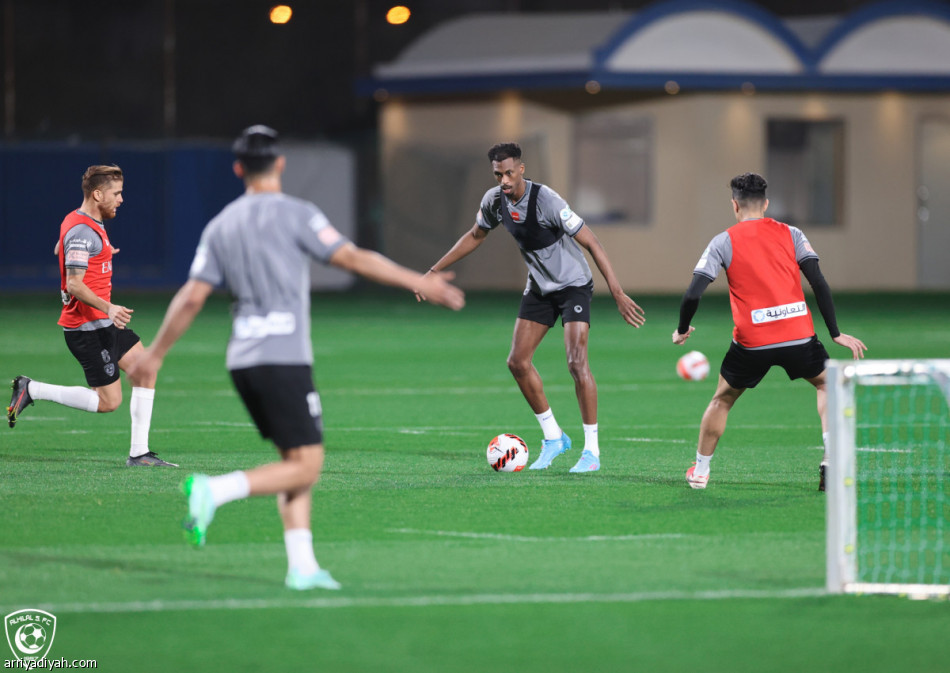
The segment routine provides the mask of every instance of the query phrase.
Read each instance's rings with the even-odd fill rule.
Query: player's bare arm
[[[190,326],[195,318],[202,309],[213,288],[211,284],[200,280],[190,279],[179,290],[170,303],[158,332],[152,343],[133,364],[127,372],[130,377],[156,377],[160,369],[165,355]]]
[[[481,245],[487,237],[491,230],[480,228],[476,222],[469,231],[464,234],[442,258],[427,271],[426,276],[441,272],[456,262],[470,254]],[[428,299],[425,292],[418,287],[415,291],[417,301],[423,301]]]
[[[80,301],[107,314],[109,318],[117,328],[124,329],[131,319],[133,310],[123,306],[110,303],[99,297],[83,282],[86,270],[81,268],[66,268],[67,292]]]
[[[645,317],[643,309],[625,293],[615,275],[605,250],[593,232],[585,224],[574,237],[575,241],[588,251],[605,280],[611,293],[617,304],[618,310],[625,321],[629,324],[637,328],[641,327],[645,322]]]
[[[405,288],[426,295],[429,301],[459,311],[464,305],[464,292],[448,283],[453,274],[445,273],[432,273],[423,275],[397,264],[381,254],[358,247],[348,242],[336,250],[329,261],[332,265],[358,274],[372,281],[387,285]]]

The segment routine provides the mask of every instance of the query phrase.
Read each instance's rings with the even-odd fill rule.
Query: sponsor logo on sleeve
[[[342,237],[340,233],[331,225],[327,224],[317,232],[317,238],[325,247],[330,247],[340,241]]]
[[[700,258],[695,267],[697,269],[701,269],[706,266],[710,249],[711,248],[707,247],[702,254]]]

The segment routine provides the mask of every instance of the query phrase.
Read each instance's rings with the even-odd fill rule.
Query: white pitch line
[[[483,539],[524,542],[592,542],[631,541],[658,539],[669,539],[686,537],[685,535],[672,533],[668,534],[650,534],[607,536],[561,537],[539,537],[457,531],[427,530],[404,528],[388,529],[387,532],[406,534],[416,534],[475,539]]]
[[[388,607],[424,607],[525,604],[618,603],[637,603],[651,601],[677,601],[694,600],[705,601],[739,599],[794,599],[826,596],[826,590],[817,586],[781,590],[758,590],[746,589],[711,591],[669,591],[618,593],[502,594],[436,595],[393,597],[318,598],[294,600],[288,598],[264,599],[155,600],[151,601],[73,603],[43,603],[30,606],[57,614],[70,613],[131,613],[224,610],[369,608]],[[0,606],[0,611],[15,610],[23,605]]]

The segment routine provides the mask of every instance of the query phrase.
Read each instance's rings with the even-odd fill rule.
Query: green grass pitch
[[[127,469],[128,398],[113,415],[90,415],[43,401],[28,409],[15,429],[0,429],[0,615],[28,607],[47,609],[59,618],[50,658],[95,659],[105,671],[404,671],[413,673],[487,671],[945,671],[950,604],[897,598],[824,596],[825,500],[816,490],[821,441],[813,390],[776,370],[738,402],[716,456],[709,489],[692,492],[682,476],[693,459],[698,426],[716,377],[692,384],[675,378],[675,361],[685,350],[671,345],[679,298],[634,296],[646,309],[648,324],[638,331],[623,324],[609,298],[595,298],[590,356],[600,395],[601,472],[568,475],[584,439],[558,325],[535,357],[556,416],[576,445],[543,473],[496,474],[486,465],[485,446],[500,431],[520,434],[537,454],[541,432],[505,366],[519,294],[474,295],[457,315],[393,293],[314,296],[315,374],[324,404],[327,458],[313,509],[317,558],[345,585],[341,592],[290,592],[282,585],[286,562],[279,520],[272,497],[235,502],[219,510],[204,550],[187,548],[179,526],[185,508],[177,485],[189,471],[219,473],[270,462],[276,454],[254,431],[224,369],[224,348],[229,329],[227,301],[217,295],[167,359],[158,383],[150,446],[182,469]],[[932,295],[837,296],[840,327],[868,343],[870,357],[947,357],[950,340],[950,296]],[[56,327],[57,296],[6,296],[0,302],[0,379],[20,374],[59,384],[85,384]],[[724,296],[704,298],[688,346],[708,354],[715,372],[730,338],[730,314]],[[169,296],[116,296],[136,310],[132,326],[148,343],[156,331]],[[816,319],[818,332],[834,358],[846,356]]]

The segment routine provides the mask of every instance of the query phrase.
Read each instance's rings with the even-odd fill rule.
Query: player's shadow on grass
[[[155,576],[167,576],[169,583],[181,583],[182,569],[175,567],[164,568],[153,563],[120,560],[113,558],[91,558],[38,553],[34,552],[0,551],[0,557],[25,564],[48,563],[67,564],[86,569],[102,571],[113,571],[118,570]],[[274,586],[273,577],[259,577],[236,574],[197,572],[190,568],[187,573],[190,582],[195,580],[238,581],[244,584],[258,584],[262,586]]]

